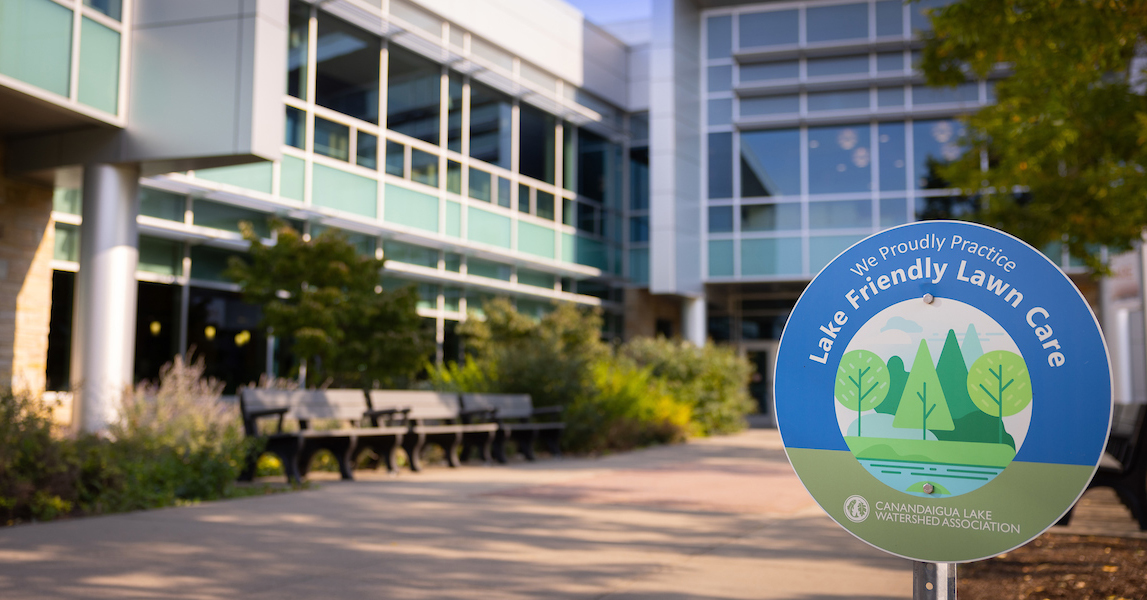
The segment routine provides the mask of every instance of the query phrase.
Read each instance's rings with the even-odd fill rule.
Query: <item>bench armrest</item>
[[[368,410],[363,413],[364,419],[370,419],[372,426],[378,426],[378,417],[388,417],[392,418],[401,414],[401,422],[406,423],[409,419],[410,407],[404,408],[395,408]]]
[[[278,415],[277,430],[280,434],[283,430],[283,423],[286,413],[290,411],[290,407],[279,407],[277,408],[272,408],[248,411],[245,418],[248,432],[252,434],[257,433],[256,422],[259,418]]]

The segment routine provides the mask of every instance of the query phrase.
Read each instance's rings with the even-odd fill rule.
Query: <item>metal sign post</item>
[[[831,518],[856,537],[882,550],[915,561],[915,599],[954,599],[956,592],[955,563],[986,559],[1025,544],[1058,521],[1086,489],[1106,444],[1112,409],[1111,371],[1103,336],[1086,300],[1057,266],[1029,245],[999,230],[965,222],[929,221],[889,229],[860,241],[833,259],[807,287],[789,317],[778,349],[774,393],[777,423],[789,460],[806,489]]]

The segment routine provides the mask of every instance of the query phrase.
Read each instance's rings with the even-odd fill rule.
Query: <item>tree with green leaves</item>
[[[857,436],[862,438],[861,416],[864,411],[873,409],[880,405],[889,392],[890,382],[889,372],[883,360],[871,351],[858,349],[848,352],[842,357],[835,382],[834,393],[835,399],[847,409],[855,410],[857,414]]]
[[[1147,97],[1133,88],[1142,75],[1133,63],[1137,48],[1143,48],[1147,29],[1147,3],[1135,0],[962,0],[932,12],[932,31],[925,36],[922,67],[929,85],[955,85],[970,79],[992,78],[997,102],[968,117],[967,152],[959,159],[938,169],[938,176],[979,200],[975,220],[1004,229],[1039,247],[1062,240],[1073,255],[1102,270],[1095,248],[1102,244],[1114,250],[1127,250],[1147,225]],[[982,154],[987,156],[987,170],[981,169]]]
[[[330,228],[308,240],[283,222],[273,224],[276,241],[266,245],[248,223],[241,224],[244,239],[251,244],[246,257],[233,257],[225,274],[241,287],[244,301],[262,307],[262,325],[291,344],[291,350],[298,359],[306,361],[306,385],[368,388],[376,384],[393,386],[418,373],[433,350],[433,336],[423,329],[422,319],[416,314],[417,292],[413,287],[383,291],[380,276],[383,260],[358,254],[342,233]]]
[[[898,409],[893,421],[893,426],[899,428],[917,428],[921,430],[921,439],[925,441],[929,430],[938,431],[951,431],[955,428],[945,395],[925,340],[921,340],[917,353],[913,361]]]
[[[1004,443],[1003,417],[1016,415],[1032,401],[1032,391],[1030,378],[1025,362],[1021,356],[1012,352],[999,350],[986,353],[976,360],[969,371],[967,388],[973,402],[979,409],[989,415],[998,417],[998,443]]]

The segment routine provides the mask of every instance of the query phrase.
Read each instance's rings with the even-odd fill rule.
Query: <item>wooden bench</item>
[[[1138,522],[1141,531],[1147,531],[1147,428],[1144,423],[1147,418],[1147,404],[1115,404],[1111,427],[1105,453],[1101,459],[1099,467],[1088,488],[1103,487],[1113,488],[1122,503],[1127,507]],[[1058,524],[1069,525],[1073,509],[1067,512]]]
[[[565,423],[553,419],[561,415],[562,407],[551,407],[533,408],[531,397],[527,394],[462,394],[462,405],[468,411],[493,411],[498,428],[494,440],[492,451],[493,458],[504,465],[507,461],[505,446],[508,439],[514,441],[518,450],[531,462],[536,458],[534,449],[537,442],[542,441],[549,452],[555,456],[560,456],[560,437],[565,428]]]
[[[307,474],[311,460],[318,451],[328,450],[336,457],[341,477],[346,480],[352,479],[356,457],[365,450],[372,450],[385,461],[390,472],[396,472],[396,449],[401,445],[407,430],[404,411],[400,409],[378,411],[369,409],[363,390],[291,390],[247,389],[240,394],[240,405],[246,436],[266,439],[264,451],[274,453],[281,461],[288,480],[297,483]],[[249,481],[253,478],[258,456],[251,456],[240,479]],[[260,431],[259,421],[266,418],[277,418],[277,428],[268,434]],[[332,429],[316,429],[312,427],[314,420],[335,420],[340,427]],[[297,423],[297,430],[284,429],[284,421]],[[398,425],[386,422],[396,419],[402,423]]]
[[[491,458],[491,449],[498,426],[491,418],[489,410],[463,411],[457,394],[422,391],[371,390],[368,395],[370,407],[375,410],[406,410],[409,427],[402,441],[412,471],[422,470],[421,456],[426,444],[435,444],[442,448],[451,467],[460,467],[459,452],[463,445],[478,448],[484,461],[488,463]]]

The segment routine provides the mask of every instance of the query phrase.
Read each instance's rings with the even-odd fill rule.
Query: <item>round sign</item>
[[[1111,373],[1104,340],[1090,307],[1069,279],[1041,253],[1014,237],[991,228],[963,222],[935,221],[906,224],[863,239],[837,257],[809,284],[788,319],[778,351],[775,382],[776,417],[788,457],[804,486],[830,517],[861,540],[901,557],[930,562],[964,562],[991,557],[1026,543],[1057,522],[1082,494],[1096,469],[1108,435],[1112,405]]]

